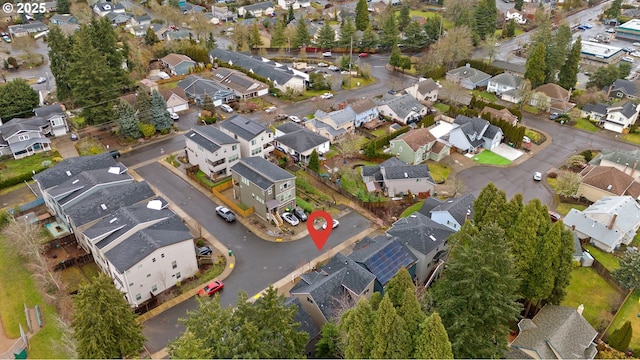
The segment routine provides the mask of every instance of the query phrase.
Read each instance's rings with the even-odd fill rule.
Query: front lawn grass
[[[609,334],[623,325],[625,321],[630,321],[632,325],[632,338],[630,343],[632,348],[637,348],[640,343],[640,321],[638,321],[638,314],[640,314],[640,290],[637,290],[632,294],[622,306],[619,312],[613,321],[609,329]]]
[[[85,276],[91,280],[97,277],[102,273],[101,271],[95,262],[90,262],[80,266],[81,269],[85,275]]]
[[[449,111],[450,107],[449,105],[440,103],[436,103],[438,104],[434,104],[433,107],[434,107],[441,113],[446,113]]]
[[[580,211],[586,209],[586,206],[584,205],[565,203],[559,203],[557,207],[556,208],[556,212],[557,212],[563,216],[566,216],[571,209],[576,209]],[[551,185],[550,181],[552,180],[556,181],[558,179],[553,179],[547,178],[547,180],[550,184],[551,187]]]
[[[613,306],[620,298],[619,293],[590,267],[581,267],[572,269],[570,285],[567,288],[567,295],[561,305],[569,306],[577,309],[582,304],[584,304],[584,310],[583,315],[588,322],[595,328],[601,328],[601,325],[611,320],[612,316],[611,311]]]
[[[523,108],[523,110],[529,113],[533,114],[537,114],[539,113],[539,109],[530,105],[524,105]]]
[[[529,140],[530,138],[532,142],[537,143],[541,140],[542,135],[538,132],[527,128],[525,131],[525,136],[529,137]]]
[[[640,134],[639,134],[633,133],[635,134],[626,134],[622,136],[622,140],[636,144],[640,145]]]
[[[381,127],[383,128],[379,128],[373,131],[372,130],[372,134],[376,136],[376,137],[380,137],[384,136],[388,134],[388,129],[385,127]]]
[[[589,251],[590,254],[608,270],[611,272],[612,271],[620,267],[619,258],[611,253],[607,253],[593,246],[589,245],[583,245],[584,249]]]
[[[420,201],[410,206],[401,213],[400,218],[405,218],[409,216],[420,209],[422,207],[423,203],[423,201]]]
[[[446,181],[451,171],[451,169],[448,165],[430,160],[426,162],[429,167],[429,171],[433,179],[436,183],[440,183]]]
[[[200,170],[196,173],[196,177],[204,183],[213,188],[214,184],[208,177],[205,173]]]
[[[599,128],[589,120],[582,118],[580,118],[576,120],[576,124],[574,126],[577,128],[591,132],[595,132],[599,131]]]
[[[5,179],[11,178],[28,173],[32,173],[32,169],[38,171],[43,167],[42,165],[44,161],[49,161],[53,165],[53,157],[60,157],[57,151],[50,151],[48,152],[40,153],[21,159],[11,159],[0,162],[0,167],[2,174],[2,178]]]
[[[480,164],[487,165],[507,165],[511,163],[511,161],[499,155],[487,150],[485,150],[480,153],[472,158],[472,159]]]
[[[86,278],[84,274],[79,267],[75,266],[60,271],[61,279],[66,285],[69,292],[74,292],[79,290],[81,286],[88,283],[88,279]]]
[[[171,90],[176,88],[178,84],[178,81],[174,81],[172,82],[164,83],[161,85],[160,86],[161,89]]]
[[[357,77],[353,76],[349,82],[349,76],[345,75],[343,82],[342,88],[345,89],[353,89],[367,86],[372,84],[375,83],[375,78],[371,77],[367,79],[361,77]]]
[[[484,100],[486,100],[490,102],[494,102],[498,101],[498,99],[495,94],[489,93],[485,91],[473,90],[472,93],[476,98],[480,98]]]

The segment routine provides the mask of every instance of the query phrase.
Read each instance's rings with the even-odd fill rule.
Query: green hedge
[[[313,212],[313,206],[308,202],[299,197],[296,197],[296,205],[302,209],[309,214]]]
[[[482,60],[474,60],[462,60],[458,62],[458,67],[464,66],[468,64],[473,68],[484,72],[490,75],[494,76],[499,74],[504,73],[504,70],[502,69],[486,63]]]
[[[11,178],[0,180],[0,189],[2,189],[13,186],[32,179],[33,175],[33,174],[29,172]],[[44,166],[36,169],[35,172],[38,173],[47,169],[48,167]]]

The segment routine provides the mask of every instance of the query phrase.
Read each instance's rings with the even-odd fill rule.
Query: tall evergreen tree
[[[167,109],[166,103],[161,94],[157,90],[153,90],[151,105],[152,107],[152,119],[151,123],[155,126],[156,130],[163,131],[170,129],[173,124],[173,122]]]
[[[330,358],[334,359],[338,358],[342,358],[340,346],[340,334],[338,326],[334,322],[329,321],[323,325],[321,332],[321,336],[316,345],[316,352],[315,357],[322,359]]]
[[[410,10],[408,5],[404,4],[401,8],[401,9],[398,16],[397,23],[398,28],[400,32],[404,32],[406,28],[409,24],[411,21]]]
[[[484,227],[478,232],[467,224],[454,236],[460,240],[455,242],[442,278],[434,285],[433,292],[435,308],[440,314],[452,344],[453,353],[456,358],[494,358],[503,356],[507,346],[507,336],[510,324],[517,321],[521,307],[517,300],[518,280],[514,273],[514,265],[508,246],[504,240],[504,231],[493,224]],[[468,241],[459,241],[467,237]]]
[[[607,338],[607,342],[610,346],[619,351],[627,351],[631,340],[633,331],[631,321],[627,321],[619,328],[614,330]]]
[[[145,339],[143,334],[141,325],[136,322],[134,314],[120,291],[115,288],[111,278],[105,275],[101,275],[93,279],[92,283],[81,287],[74,299],[74,318],[71,325],[74,330],[74,337],[77,342],[77,350],[79,358],[92,359],[105,359],[138,357],[143,349]]]
[[[494,0],[479,0],[474,11],[474,35],[483,40],[488,36],[492,36],[496,29],[497,13],[497,8]]]
[[[260,33],[257,21],[254,21],[251,32],[249,40],[249,44],[251,48],[256,48],[261,46],[264,44],[261,36]]]
[[[397,309],[397,315],[405,321],[405,328],[411,339],[411,354],[415,353],[419,344],[425,340],[422,336],[421,325],[428,318],[422,310],[421,306],[417,299],[414,286],[412,284],[411,288],[405,289],[405,293],[403,298],[403,302]]]
[[[524,0],[515,0],[514,7],[516,10],[521,11],[522,11],[523,6],[524,2]]]
[[[379,42],[380,47],[386,49],[390,49],[398,44],[399,33],[395,17],[394,12],[390,12],[387,16],[383,23],[382,29],[382,33],[380,37]]]
[[[142,90],[137,93],[137,96],[135,102],[135,108],[137,117],[139,122],[146,124],[150,124],[152,121],[153,113],[152,96],[144,90]]]
[[[355,307],[348,310],[342,315],[339,327],[344,334],[343,345],[344,357],[348,359],[363,359],[372,357],[372,351],[375,344],[373,329],[376,321],[376,312],[372,309],[371,305],[367,299],[361,298],[358,302]]]
[[[296,48],[305,47],[310,44],[310,37],[306,23],[302,18],[298,23],[296,29],[295,35],[292,42],[292,46]]]
[[[323,26],[319,30],[317,38],[316,43],[321,49],[330,49],[334,47],[335,41],[335,32],[328,22],[325,22]]]
[[[503,191],[498,189],[493,183],[490,183],[484,187],[474,202],[473,209],[474,210],[473,217],[474,222],[480,229],[486,224],[496,221],[496,215],[502,212],[503,207],[506,202],[506,193]]]
[[[452,346],[445,328],[438,313],[437,312],[432,314],[420,324],[420,341],[416,343],[416,349],[413,355],[413,359],[453,359]]]
[[[371,26],[368,26],[364,31],[362,35],[361,45],[362,49],[372,49],[377,47],[378,43],[378,37],[376,33]]]
[[[400,50],[398,46],[396,46],[398,45],[394,46],[391,52],[389,59],[389,65],[393,66],[394,69],[400,67],[402,55]]]
[[[405,290],[408,289],[414,289],[414,284],[409,273],[406,268],[401,268],[389,281],[385,288],[385,295],[387,295],[392,303],[396,308],[401,306],[404,302]]]
[[[424,28],[416,21],[411,21],[404,29],[404,38],[402,41],[402,43],[406,49],[411,50],[417,50],[422,49],[427,47],[429,43],[429,39],[427,34]]]
[[[281,48],[287,46],[287,39],[285,33],[286,24],[284,20],[280,19],[282,20],[278,20],[271,35],[272,35],[270,46],[274,48]]]
[[[406,325],[404,321],[397,313],[393,305],[388,296],[384,296],[377,311],[376,322],[373,328],[374,336],[374,346],[371,353],[371,358],[382,359],[405,359],[410,357],[412,353],[412,340],[410,334],[406,329]]]
[[[566,60],[571,48],[572,34],[568,24],[562,24],[554,34],[552,40],[548,43],[546,51],[546,57],[545,61],[546,65],[546,82],[555,82],[558,74]]]
[[[70,0],[57,0],[56,5],[56,13],[59,14],[69,14],[70,12]]]
[[[521,212],[524,207],[523,199],[522,194],[518,193],[511,198],[504,206],[503,211],[500,216],[496,221],[497,225],[504,230],[508,239],[511,235],[516,221]]]
[[[573,268],[574,237],[572,232],[564,228],[564,225],[559,222],[552,224],[552,228],[557,227],[563,228],[562,229],[561,235],[559,243],[555,244],[555,248],[556,252],[552,260],[552,269],[555,269],[554,286],[550,296],[546,300],[547,302],[558,306],[564,299],[567,293],[566,289],[570,282],[571,278],[571,272]]]
[[[160,41],[156,33],[152,27],[149,27],[145,35],[145,44],[149,46],[153,46],[154,45]]]
[[[8,82],[1,87],[0,88],[0,119],[7,121],[16,118],[24,118],[33,116],[33,109],[37,107],[39,103],[39,97],[37,92],[28,84],[22,79],[18,78]]]
[[[315,148],[310,155],[308,167],[309,167],[309,169],[317,173],[320,168],[319,155]]]
[[[356,5],[355,16],[355,26],[357,30],[364,31],[370,26],[369,14],[368,9],[368,5],[366,0],[358,0]]]
[[[640,253],[637,252],[633,253],[626,253],[620,261],[620,267],[612,272],[613,277],[619,282],[621,286],[629,290],[634,289],[640,288]]]
[[[56,97],[61,100],[68,100],[71,96],[71,88],[69,83],[70,75],[68,70],[71,60],[71,46],[70,39],[64,35],[58,26],[50,26],[49,33],[47,37],[47,42],[49,50],[49,59],[51,72],[56,82]]]
[[[127,102],[121,99],[117,109],[117,116],[118,116],[116,121],[119,127],[119,135],[122,137],[136,139],[140,138],[142,134],[138,125],[138,121],[134,110],[132,106]]]
[[[337,41],[337,47],[349,48],[351,45],[352,38],[354,46],[357,44],[356,32],[357,30],[352,20],[348,19],[343,21],[340,28],[339,33],[339,38]]]
[[[544,43],[538,43],[532,53],[527,59],[525,67],[525,78],[530,80],[532,88],[534,88],[540,85],[544,84],[546,77],[546,65],[545,61],[546,55],[546,48]]]
[[[287,25],[295,19],[295,14],[292,6],[290,5],[288,10],[287,19]],[[302,18],[300,20],[301,22],[304,21]]]

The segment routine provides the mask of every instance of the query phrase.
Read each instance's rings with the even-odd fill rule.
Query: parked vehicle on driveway
[[[276,108],[278,107],[272,106],[265,109],[265,112],[269,114],[274,112],[278,109]]]
[[[196,250],[196,254],[199,256],[204,256],[211,255],[212,253],[212,248],[209,246],[204,246],[200,247],[197,247]]]
[[[215,209],[216,213],[226,221],[228,222],[232,222],[236,220],[235,216],[233,212],[227,208],[223,206],[217,206]]]
[[[294,122],[296,123],[300,123],[301,121],[301,119],[297,116],[291,115],[293,116],[289,116],[289,119]]]
[[[282,218],[288,223],[293,226],[297,226],[298,225],[300,221],[292,214],[288,212],[284,212],[282,215]]]
[[[307,221],[308,217],[306,213],[302,209],[298,208],[294,208],[292,212],[299,220],[303,222]]]
[[[328,93],[328,92],[323,94],[319,97],[322,99],[329,99],[333,98],[334,95],[332,93]]]
[[[224,111],[228,113],[232,113],[233,111],[233,110],[230,106],[226,104],[222,104],[221,106],[220,104],[220,108]]]

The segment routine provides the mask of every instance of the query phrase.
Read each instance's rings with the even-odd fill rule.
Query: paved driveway
[[[492,150],[495,153],[509,160],[513,161],[521,157],[524,153],[521,151],[513,148],[504,143],[502,143]]]

